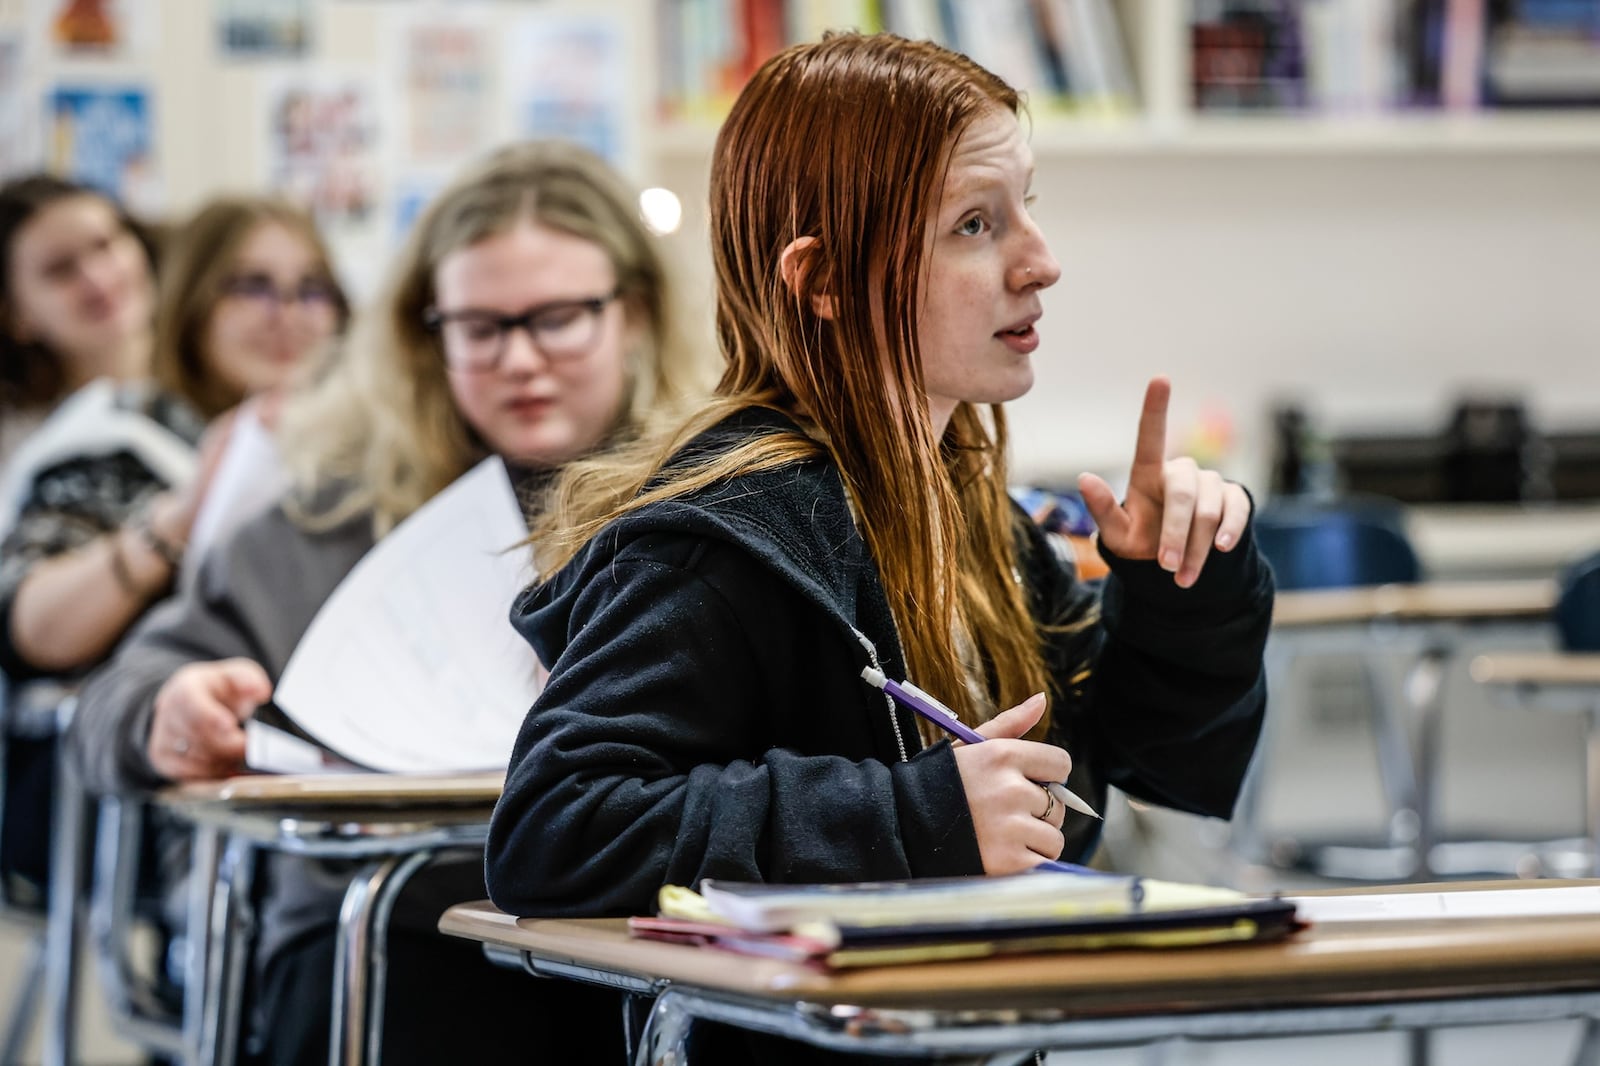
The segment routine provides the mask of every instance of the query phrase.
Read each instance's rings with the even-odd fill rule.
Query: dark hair
[[[0,187],[0,410],[47,406],[60,399],[68,387],[67,376],[58,355],[40,342],[18,340],[11,331],[12,305],[11,259],[17,234],[45,208],[75,197],[93,197],[111,204],[121,224],[138,238],[154,268],[157,254],[152,233],[102,192],[84,184],[47,174],[33,174],[11,180]]]

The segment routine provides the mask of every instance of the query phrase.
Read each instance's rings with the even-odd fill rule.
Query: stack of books
[[[810,963],[833,969],[938,961],[1020,953],[1136,948],[1168,948],[1279,939],[1300,927],[1294,902],[1279,898],[1253,898],[1232,890],[1094,872],[1040,871],[1007,876],[820,885],[775,885],[705,880],[699,892],[667,885],[659,896],[659,917],[629,919],[632,936],[707,946],[743,954]]]

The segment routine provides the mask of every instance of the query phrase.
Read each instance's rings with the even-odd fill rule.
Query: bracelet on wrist
[[[130,524],[132,531],[140,537],[141,541],[160,557],[175,571],[181,567],[186,546],[163,536],[155,529],[151,513],[151,509],[147,506],[138,512]]]
[[[112,531],[107,537],[109,549],[110,568],[115,581],[125,594],[136,599],[145,599],[145,593],[135,578],[130,567],[122,546],[120,531]]]

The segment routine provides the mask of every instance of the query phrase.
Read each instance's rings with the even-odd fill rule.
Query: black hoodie
[[[513,622],[552,671],[518,738],[487,843],[487,886],[498,907],[517,915],[602,916],[651,913],[662,884],[696,885],[703,877],[795,883],[979,874],[982,869],[973,823],[949,743],[922,748],[914,717],[859,676],[874,661],[893,679],[905,678],[902,652],[877,570],[857,532],[837,468],[821,459],[747,476],[633,512],[605,529],[549,582],[528,589],[513,606]],[[1248,535],[1231,554],[1213,553],[1194,587],[1182,591],[1155,563],[1106,558],[1113,571],[1099,594],[1070,574],[1019,510],[1019,563],[1056,685],[1050,738],[1073,754],[1072,789],[1101,809],[1107,783],[1165,806],[1212,816],[1229,815],[1259,734],[1265,699],[1262,658],[1272,607],[1272,577]],[[758,434],[796,431],[785,415],[752,408],[716,426],[686,450],[697,458],[723,451]],[[1064,859],[1084,858],[1097,840],[1098,822],[1068,812]]]

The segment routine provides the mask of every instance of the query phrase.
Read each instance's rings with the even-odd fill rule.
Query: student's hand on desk
[[[1180,588],[1193,586],[1211,549],[1230,552],[1243,536],[1251,511],[1251,501],[1241,486],[1224,480],[1217,472],[1200,468],[1192,458],[1165,459],[1167,413],[1171,387],[1167,378],[1157,377],[1148,384],[1126,499],[1119,504],[1108,484],[1095,474],[1082,474],[1077,482],[1086,505],[1098,526],[1101,543],[1125,560],[1157,559],[1163,568],[1173,573]]]
[[[1061,804],[1051,802],[1039,782],[1065,781],[1071,770],[1071,757],[1058,746],[1019,739],[1040,720],[1047,703],[1042,693],[984,723],[976,730],[986,738],[985,744],[955,744],[954,753],[973,820],[985,873],[1002,874],[1026,871],[1042,861],[1058,859],[1065,845],[1061,829],[1065,812]],[[1048,820],[1040,816],[1048,811]]]
[[[235,774],[241,769],[245,754],[245,735],[241,724],[272,695],[273,684],[261,665],[245,658],[188,664],[173,673],[156,695],[147,751],[151,766],[164,777],[176,781],[214,780]]]

